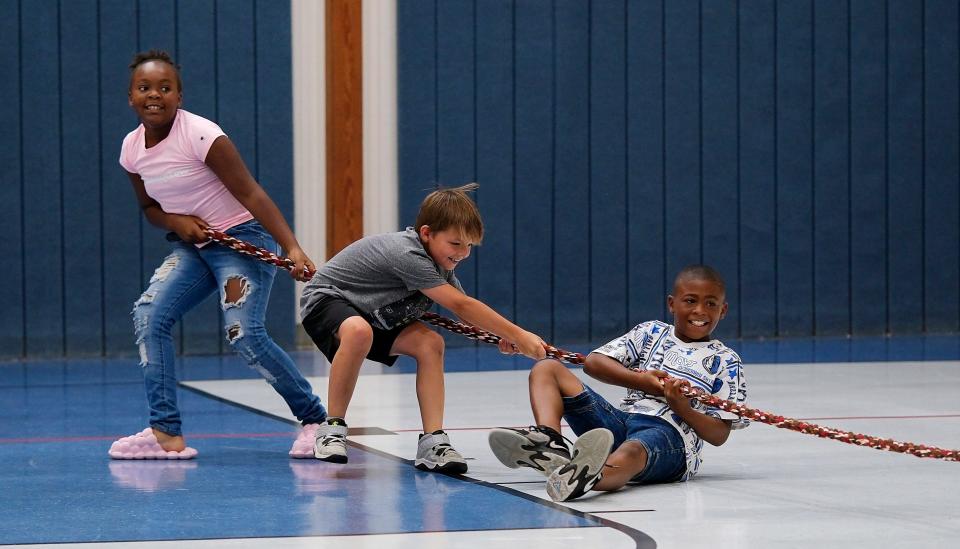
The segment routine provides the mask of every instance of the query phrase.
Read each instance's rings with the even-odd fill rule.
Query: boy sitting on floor
[[[584,372],[595,379],[627,388],[627,395],[616,409],[558,361],[549,359],[536,363],[529,377],[530,399],[536,425],[528,429],[495,429],[488,438],[495,456],[507,467],[529,466],[548,476],[546,491],[555,502],[575,499],[590,490],[615,491],[629,482],[640,484],[662,483],[688,480],[698,472],[704,440],[717,447],[726,441],[731,430],[745,427],[750,423],[734,414],[707,406],[682,394],[682,388],[689,387],[741,404],[746,400],[746,385],[739,355],[710,335],[727,312],[724,281],[716,270],[704,265],[692,265],[681,270],[674,282],[673,293],[667,297],[668,308],[674,317],[673,326],[660,321],[648,321],[592,352],[585,361]],[[559,432],[561,416],[580,437],[570,450]]]

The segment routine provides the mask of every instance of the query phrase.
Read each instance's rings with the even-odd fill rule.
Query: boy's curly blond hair
[[[474,244],[478,244],[482,241],[483,233],[483,223],[477,206],[467,193],[474,191],[480,186],[476,183],[470,183],[459,187],[436,190],[427,195],[421,204],[414,227],[419,233],[421,226],[428,225],[431,231],[442,231],[450,229],[458,230],[464,238],[471,240]]]

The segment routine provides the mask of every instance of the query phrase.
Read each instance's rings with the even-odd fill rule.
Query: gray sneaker
[[[331,425],[323,422],[316,430],[316,436],[314,450],[314,456],[318,459],[329,462],[340,463],[346,463],[348,459],[347,454],[346,445],[347,425]]]
[[[536,426],[532,426],[528,429],[500,428],[492,430],[488,437],[488,442],[494,454],[501,463],[510,468],[530,467],[548,476],[556,469],[570,462],[571,456],[569,448],[562,437],[551,429]]]
[[[612,447],[614,438],[612,432],[604,428],[598,428],[587,432],[578,438],[573,447],[572,458],[569,463],[553,471],[548,478],[546,484],[546,492],[553,501],[568,501],[581,496],[591,489],[602,477],[602,470]]]
[[[450,444],[449,436],[444,431],[437,431],[430,434],[421,435],[419,439],[415,467],[422,470],[450,474],[462,474],[467,472],[467,465],[463,457]]]

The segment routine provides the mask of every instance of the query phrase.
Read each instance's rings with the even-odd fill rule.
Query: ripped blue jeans
[[[149,409],[151,427],[174,436],[181,436],[181,418],[177,403],[177,384],[173,327],[186,313],[217,290],[225,322],[224,331],[229,345],[266,379],[287,403],[292,413],[303,423],[322,423],[327,413],[310,385],[296,367],[292,360],[267,334],[264,324],[265,313],[277,268],[273,266],[214,243],[198,248],[192,244],[176,242],[172,252],[155,271],[146,290],[136,302],[132,311]],[[230,235],[279,254],[278,245],[258,222],[252,220],[225,231]]]

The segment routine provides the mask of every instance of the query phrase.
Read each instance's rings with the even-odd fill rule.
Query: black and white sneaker
[[[317,459],[329,462],[338,463],[346,463],[348,460],[346,446],[346,437],[348,429],[346,424],[336,424],[322,423],[316,430],[316,437],[314,451],[314,455]]]
[[[418,443],[417,455],[415,461],[415,467],[422,470],[450,474],[463,474],[467,472],[467,465],[462,455],[451,446],[449,437],[444,431],[440,430],[429,434],[421,434]]]
[[[551,473],[546,482],[546,492],[553,501],[568,501],[581,496],[591,489],[602,477],[602,470],[612,448],[614,438],[612,432],[604,428],[598,428],[587,432],[577,439],[573,447],[572,458],[569,463],[558,468]]]
[[[532,426],[528,429],[498,428],[491,431],[488,437],[490,447],[497,459],[506,466],[511,468],[530,467],[548,476],[556,469],[570,462],[571,456],[568,444],[558,432],[551,428],[543,426]]]

